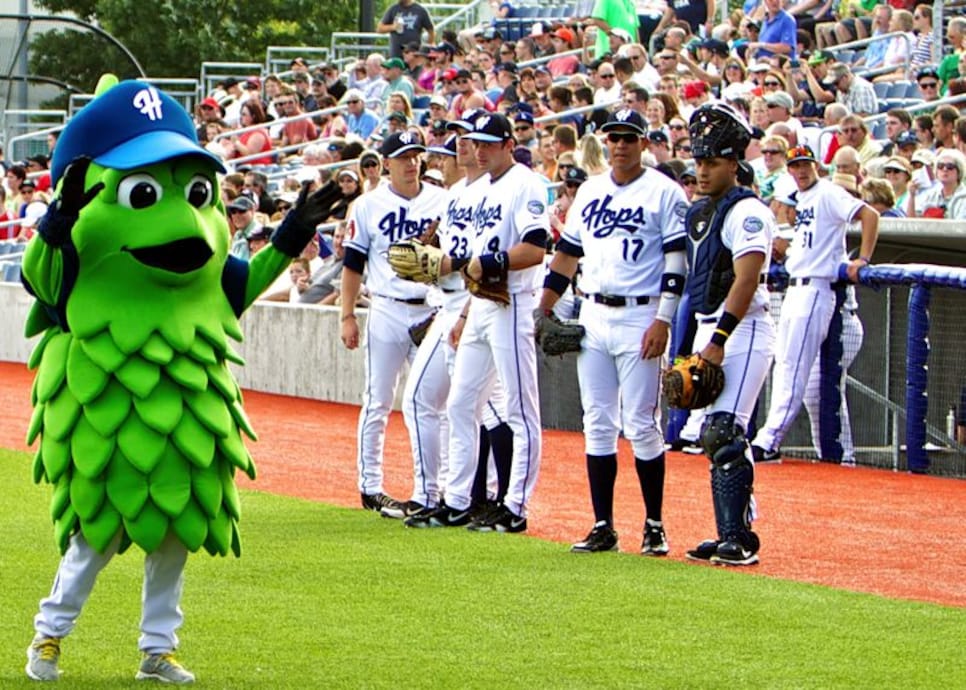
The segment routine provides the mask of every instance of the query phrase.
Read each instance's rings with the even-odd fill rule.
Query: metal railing
[[[328,61],[330,51],[328,47],[288,46],[269,46],[266,51],[266,57],[264,69],[266,74],[276,74],[280,76],[282,72],[291,73],[288,69],[291,60],[297,57],[302,57],[311,63],[310,68],[323,64]]]
[[[43,138],[52,131],[57,131],[62,128],[67,118],[67,111],[56,109],[49,110],[37,109],[9,109],[3,112],[2,123],[6,156],[11,160],[21,160],[37,151],[21,150],[24,142],[39,138]],[[22,131],[24,134],[15,134]]]
[[[335,61],[340,61],[347,57],[360,58],[374,52],[384,52],[388,49],[389,41],[389,34],[351,32],[332,32],[330,54]]]
[[[448,8],[457,8],[456,11],[439,20],[434,22],[437,33],[443,28],[452,24],[462,21],[465,28],[475,25],[480,22],[480,6],[484,4],[484,0],[472,0],[472,2],[465,4],[452,5],[448,4],[442,5],[426,5],[428,10],[435,7]]]
[[[891,40],[897,37],[901,38],[906,44],[906,56],[902,63],[880,67],[868,71],[862,72],[863,75],[870,74],[881,74],[895,71],[901,64],[905,73],[908,74],[911,61],[912,47],[912,41],[909,35],[905,32],[891,32],[886,34],[853,41],[823,48],[829,52],[836,53],[845,50],[853,50],[857,48],[864,48],[874,42],[879,41]]]
[[[199,99],[203,99],[206,95],[212,91],[215,84],[231,76],[240,81],[252,76],[261,76],[263,67],[262,63],[238,62],[203,62],[201,66],[199,84]]]

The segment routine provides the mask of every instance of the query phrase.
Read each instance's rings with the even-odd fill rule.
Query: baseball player
[[[445,409],[456,352],[448,343],[449,335],[469,297],[461,276],[449,264],[438,282],[442,304],[413,361],[403,397],[403,410],[414,458],[414,487],[411,500],[413,511],[404,523],[411,527],[430,527],[443,526],[433,514],[441,499],[440,473],[445,470],[448,430],[445,424]],[[443,147],[431,147],[429,151],[445,156],[465,171],[465,175],[452,185],[435,234],[439,244],[449,257],[458,261],[468,258],[474,235],[472,220],[478,197],[479,181],[483,174],[476,164],[471,142],[453,134]],[[494,477],[490,491],[494,501],[500,495],[501,483],[504,491],[512,452],[512,432],[502,419],[502,401],[492,396],[485,407],[481,440],[487,450],[493,449]],[[474,502],[482,505],[487,501],[486,478],[490,452],[481,456]],[[478,110],[464,112],[465,120],[448,123],[450,131],[460,133],[472,131],[475,118],[484,111]],[[503,482],[496,481],[496,473],[503,477]]]
[[[484,114],[476,119],[473,130],[464,137],[473,142],[477,165],[487,174],[478,184],[482,185],[473,220],[475,236],[471,245],[471,259],[446,259],[453,270],[461,268],[471,282],[506,284],[509,305],[473,295],[460,315],[450,337],[458,345],[447,408],[450,428],[446,498],[435,510],[434,521],[447,526],[466,526],[477,531],[523,532],[527,529],[527,506],[537,478],[540,460],[541,434],[533,313],[538,301],[537,291],[549,229],[545,188],[536,174],[512,160],[514,143],[511,122],[502,114]],[[504,391],[507,421],[513,432],[513,457],[506,495],[501,505],[474,520],[471,509],[478,443],[478,421],[487,394],[486,378],[494,373]]]
[[[716,103],[702,106],[692,114],[689,129],[697,171],[698,191],[705,196],[691,207],[686,218],[689,271],[687,293],[698,324],[694,339],[695,349],[706,359],[723,367],[726,381],[720,395],[704,410],[706,418],[701,431],[701,443],[710,460],[711,485],[718,538],[705,541],[686,553],[689,558],[727,565],[749,565],[758,562],[759,539],[750,526],[755,513],[752,497],[754,466],[745,432],[772,359],[775,329],[767,311],[769,299],[765,284],[772,238],[778,226],[772,213],[749,189],[738,184],[752,181],[742,158],[753,133],[744,118],[728,105]]]
[[[665,556],[669,550],[662,519],[665,460],[659,403],[661,373],[670,327],[685,284],[685,234],[683,222],[688,205],[682,188],[655,169],[646,169],[640,164],[648,125],[637,112],[624,108],[611,115],[600,130],[605,133],[612,171],[589,178],[578,190],[546,278],[540,308],[548,312],[568,286],[582,258],[583,268],[579,286],[584,298],[579,320],[586,330],[577,362],[582,405],[587,469],[595,523],[587,537],[571,547],[573,552],[598,552],[618,549],[618,536],[613,526],[613,497],[617,471],[617,442],[621,429],[633,447],[636,469],[646,510],[642,555]]]
[[[359,329],[354,310],[364,271],[368,262],[367,286],[372,297],[366,328],[366,382],[358,428],[358,456],[359,486],[363,507],[398,519],[421,507],[398,501],[384,494],[382,469],[385,431],[399,375],[404,363],[413,360],[417,349],[409,330],[431,318],[433,308],[427,304],[427,286],[398,278],[389,265],[386,256],[390,243],[420,236],[430,228],[445,201],[446,191],[436,186],[422,184],[419,179],[420,156],[426,150],[417,134],[406,131],[392,134],[385,139],[380,149],[389,170],[389,182],[360,197],[351,208],[344,245],[345,254],[342,278],[341,339],[349,350],[359,347]]]
[[[848,278],[855,283],[858,269],[868,264],[877,240],[879,215],[875,210],[831,181],[818,178],[815,155],[808,146],[796,146],[786,153],[789,173],[794,177],[798,190],[792,197],[795,204],[795,231],[791,246],[780,240],[776,243],[776,254],[781,255],[786,247],[785,267],[789,276],[789,285],[783,303],[779,322],[776,361],[769,412],[765,423],[753,440],[752,447],[756,460],[775,453],[801,407],[810,373],[829,332],[829,325],[836,308],[836,297],[834,289],[840,264],[848,262]],[[859,258],[849,261],[846,251],[846,231],[852,222],[861,223],[861,246]]]

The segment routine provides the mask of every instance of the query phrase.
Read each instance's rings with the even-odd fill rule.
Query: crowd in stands
[[[389,9],[377,28],[393,37],[388,51],[344,64],[314,64],[296,57],[286,73],[224,79],[195,109],[199,140],[235,170],[221,181],[232,233],[232,253],[243,258],[258,250],[305,185],[318,186],[335,176],[348,199],[329,218],[317,244],[270,293],[267,298],[308,302],[338,300],[339,226],[352,199],[384,183],[380,141],[403,128],[417,132],[431,149],[425,160],[424,183],[446,185],[456,178],[447,124],[475,107],[507,113],[514,123],[518,161],[545,176],[557,233],[562,226],[574,189],[589,176],[608,170],[598,128],[617,104],[639,111],[648,124],[646,162],[678,181],[691,199],[695,178],[686,124],[693,109],[714,99],[726,101],[747,117],[757,133],[747,155],[760,197],[771,203],[780,221],[792,222],[794,184],[785,169],[785,151],[808,144],[824,164],[822,171],[890,216],[966,219],[966,121],[957,104],[910,111],[908,107],[966,92],[966,18],[953,15],[945,29],[945,56],[933,43],[933,6],[897,0],[882,3],[871,0],[749,0],[726,21],[715,24],[707,3],[596,1],[590,16],[535,22],[516,40],[506,40],[499,27],[515,13],[513,2],[493,2],[494,20],[460,32],[442,31],[438,39],[425,11],[409,0]],[[25,241],[49,202],[48,155],[6,166],[1,220],[19,221],[0,228],[0,238]],[[841,54],[834,51],[842,42],[901,32]]]

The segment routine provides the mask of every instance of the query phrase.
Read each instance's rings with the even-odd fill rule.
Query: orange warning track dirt
[[[882,595],[966,607],[966,561],[961,542],[966,516],[966,485],[964,481],[787,460],[782,464],[757,467],[756,488],[761,518],[755,525],[762,539],[761,563],[747,572]],[[243,478],[242,484],[255,489],[357,508],[355,441],[358,407],[251,392],[246,392],[246,407],[261,440],[251,446],[260,474],[254,485]],[[582,435],[570,432],[548,431],[544,433],[543,461],[538,486],[529,512],[530,535],[564,543],[581,539],[593,524],[585,473]],[[683,559],[684,551],[714,533],[707,462],[702,457],[669,453],[664,514],[673,559]],[[5,411],[0,447],[25,450],[24,435],[30,417],[29,392],[32,377],[22,364],[0,363],[0,404]],[[643,509],[630,449],[622,444],[615,513],[622,551],[636,552],[640,545]],[[404,499],[411,488],[411,461],[406,432],[400,414],[392,414],[386,441],[386,492]]]

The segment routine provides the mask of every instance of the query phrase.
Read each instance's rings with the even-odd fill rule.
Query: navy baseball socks
[[[650,460],[635,459],[635,464],[646,509],[646,517],[641,551],[642,555],[660,557],[669,554],[669,546],[664,529],[662,518],[663,498],[666,462],[665,456],[662,452],[660,455]]]

